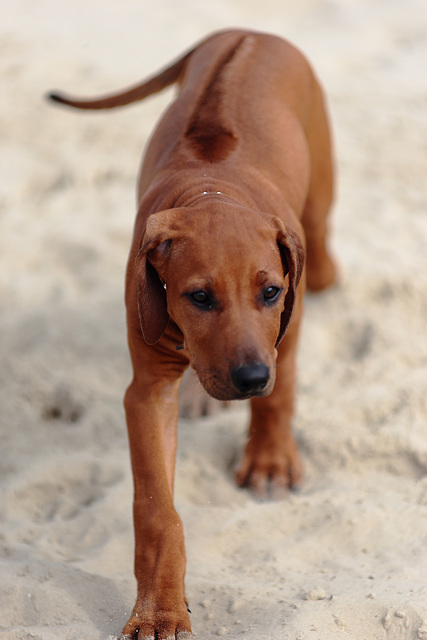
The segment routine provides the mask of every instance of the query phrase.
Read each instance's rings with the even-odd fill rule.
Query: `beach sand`
[[[118,89],[155,72],[210,31],[231,26],[251,27],[276,33],[290,39],[309,56],[327,92],[334,130],[339,179],[333,221],[333,246],[341,267],[340,286],[319,296],[307,296],[299,363],[298,406],[295,427],[305,469],[304,484],[282,502],[260,502],[234,485],[233,470],[244,441],[249,407],[240,403],[217,415],[180,422],[175,502],[185,526],[188,561],[186,585],[195,637],[297,640],[427,640],[427,327],[427,9],[424,0],[340,0],[262,1],[126,0],[98,3],[17,0],[3,5],[0,27],[0,451],[0,639],[5,640],[95,640],[118,636],[133,606],[136,591],[133,575],[132,484],[122,398],[131,375],[125,332],[123,282],[135,211],[135,182],[142,149],[158,117],[173,95],[173,89],[124,110],[95,114],[72,112],[47,104],[42,95],[53,87],[86,95]]]

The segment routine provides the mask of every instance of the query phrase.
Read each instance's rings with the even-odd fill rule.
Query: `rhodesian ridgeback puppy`
[[[134,481],[135,572],[137,581],[137,601],[123,632],[125,638],[183,638],[192,633],[184,585],[185,557],[183,526],[173,504],[179,385],[186,367],[192,366],[206,391],[219,400],[251,399],[252,414],[247,444],[235,478],[239,486],[251,488],[258,496],[280,496],[301,479],[301,464],[291,429],[295,387],[295,359],[305,286],[318,291],[334,283],[336,270],[327,249],[327,216],[333,196],[333,169],[328,121],[321,89],[305,57],[289,43],[275,36],[243,31],[227,31],[211,36],[155,77],[122,93],[91,100],[74,99],[58,94],[50,95],[54,100],[81,109],[113,108],[139,100],[177,82],[179,94],[159,123],[148,146],[139,179],[138,211],[126,278],[128,338],[135,377],[124,395]]]

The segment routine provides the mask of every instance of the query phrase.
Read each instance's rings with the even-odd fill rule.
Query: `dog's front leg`
[[[184,586],[185,560],[184,536],[182,523],[173,505],[173,484],[176,448],[176,432],[178,413],[178,389],[185,364],[169,361],[165,353],[140,342],[137,358],[132,352],[135,374],[134,378],[126,393],[125,402],[134,484],[135,574],[137,582],[137,600],[129,620],[122,631],[123,636],[130,638],[182,639],[191,633]]]
[[[296,370],[296,353],[302,306],[300,298],[288,331],[278,350],[275,387],[268,397],[252,398],[251,403],[251,419],[248,438],[242,460],[236,474],[236,481],[239,486],[249,488],[258,498],[283,498],[287,491],[298,484],[302,475],[302,468],[296,443],[292,433],[292,418],[294,414]]]

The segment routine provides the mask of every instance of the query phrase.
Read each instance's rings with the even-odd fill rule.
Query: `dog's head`
[[[219,400],[241,399],[259,395],[268,395],[274,386],[276,350],[289,325],[304,262],[304,252],[299,236],[277,218],[223,203],[215,203],[206,208],[173,209],[157,213],[149,218],[135,266],[138,285],[138,308],[142,333],[147,344],[154,344],[162,337],[170,316],[183,333],[183,342],[191,364],[208,393]]]

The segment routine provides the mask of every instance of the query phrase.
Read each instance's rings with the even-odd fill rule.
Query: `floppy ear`
[[[285,334],[289,324],[293,310],[296,296],[296,290],[302,274],[305,258],[305,252],[301,241],[296,232],[281,223],[277,238],[280,253],[285,274],[288,273],[289,283],[288,290],[285,297],[284,308],[281,315],[280,330],[275,346],[278,347]]]
[[[137,302],[141,331],[146,343],[150,345],[155,344],[162,336],[166,328],[169,318],[167,307],[167,300],[165,286],[152,262],[158,263],[167,259],[171,246],[171,237],[172,233],[169,229],[167,222],[169,211],[156,214],[148,218],[146,227],[141,247],[135,259],[135,271],[138,287]]]

